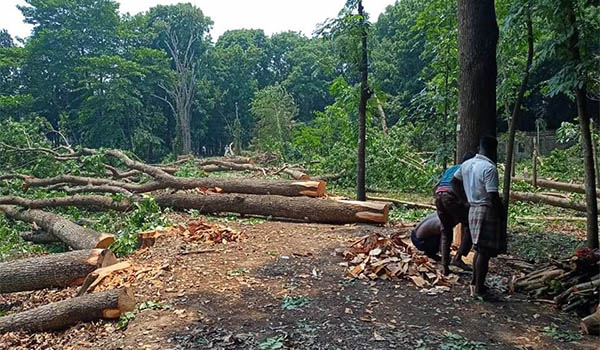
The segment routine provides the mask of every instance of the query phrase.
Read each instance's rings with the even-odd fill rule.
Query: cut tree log
[[[427,209],[436,210],[435,206],[431,204],[419,203],[399,200],[391,198],[377,197],[368,196],[367,199],[372,201],[385,202],[389,202],[394,204],[403,206],[407,208],[414,209]]]
[[[293,179],[298,180],[309,180],[310,177],[307,174],[300,170],[291,168],[286,168],[281,171],[284,173],[291,176]]]
[[[559,190],[560,191],[585,194],[585,186],[581,184],[576,184],[560,182],[545,179],[537,178],[537,187]],[[528,183],[533,184],[533,179],[520,176],[513,177],[513,181],[524,181]],[[597,196],[600,197],[600,188],[597,191]]]
[[[232,171],[258,171],[266,173],[265,169],[259,167],[252,164],[247,164],[237,163],[222,161],[212,160],[207,164],[200,166],[200,170],[201,169],[206,172]]]
[[[584,202],[578,201],[573,201],[556,197],[550,196],[541,195],[533,193],[511,191],[510,197],[511,201],[517,201],[537,203],[545,204],[583,212],[586,212],[586,206]]]
[[[96,286],[106,277],[116,272],[129,268],[131,265],[131,263],[127,261],[123,261],[109,266],[99,268],[95,270],[88,274],[83,283],[77,295],[80,296],[86,293],[86,292],[93,291]]]
[[[331,181],[333,181],[337,180],[343,176],[344,172],[344,171],[341,172],[333,174],[324,174],[312,177],[310,178],[313,180]],[[371,192],[369,191],[371,190],[367,189],[368,192]]]
[[[97,269],[115,264],[117,260],[113,253],[107,249],[93,249],[89,250],[79,250],[63,253],[52,254],[0,263],[0,293],[6,293],[35,290],[49,288],[81,285],[88,274]]]
[[[21,232],[20,235],[24,240],[34,243],[39,244],[45,244],[59,242],[61,241],[53,235],[48,233],[44,231],[38,231],[40,230],[36,231]]]
[[[36,226],[53,235],[72,248],[76,250],[85,249],[106,248],[114,242],[114,236],[109,234],[105,234],[80,226],[65,218],[56,214],[35,209],[24,210],[16,206],[0,205],[0,211],[4,212],[10,218],[30,223],[35,223]]]
[[[101,186],[121,187],[132,193],[144,193],[162,189],[170,188],[184,190],[204,187],[205,188],[213,188],[218,187],[227,193],[268,194],[287,196],[304,196],[319,197],[324,196],[326,184],[324,181],[267,180],[259,179],[223,178],[180,178],[171,176],[167,174],[168,178],[164,180],[151,181],[143,184],[131,183],[113,180],[63,175],[51,178],[28,178],[25,182],[25,187],[44,187],[59,184],[72,184],[84,186],[88,185]]]
[[[600,307],[595,312],[582,319],[580,326],[582,333],[586,335],[600,335]]]
[[[81,322],[85,322],[94,321],[102,318],[111,319],[115,319],[125,312],[132,311],[135,307],[135,301],[132,293],[126,288],[121,288],[72,298],[38,307],[34,309],[6,316],[0,318],[0,333],[22,330],[32,332],[54,331],[66,328]]]
[[[118,211],[127,211],[132,204],[130,200],[124,199],[119,201],[115,201],[110,197],[98,195],[73,195],[73,196],[49,198],[43,199],[30,199],[14,196],[0,196],[0,204],[5,204],[16,205],[30,209],[36,209],[54,207],[64,207],[69,206],[84,207],[88,209],[102,209],[100,210],[112,209]]]
[[[271,195],[231,194],[220,194],[199,196],[181,193],[156,195],[155,199],[161,207],[169,207],[177,209],[196,209],[203,213],[212,213],[229,212],[247,215],[256,215],[269,217],[293,219],[319,223],[325,223],[342,224],[362,222],[367,223],[386,223],[388,218],[389,204],[385,203],[321,199],[301,197],[287,197]]]

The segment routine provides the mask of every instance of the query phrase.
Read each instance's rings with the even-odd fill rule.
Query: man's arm
[[[468,203],[468,202],[464,188],[463,181],[455,177],[453,177],[451,181],[452,186],[455,193],[463,203]]]

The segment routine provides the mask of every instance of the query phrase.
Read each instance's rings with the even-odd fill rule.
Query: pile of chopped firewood
[[[579,248],[571,258],[553,262],[549,264],[522,276],[513,278],[509,289],[514,292],[525,292],[535,299],[548,300],[564,311],[576,311],[580,317],[584,317],[594,313],[597,308],[600,294],[600,251],[586,248]],[[596,320],[596,324],[583,331],[596,333],[599,325]]]
[[[373,233],[359,239],[342,252],[343,256],[347,261],[349,275],[355,278],[368,279],[396,280],[403,279],[412,281],[416,286],[429,294],[435,294],[449,290],[449,286],[457,281],[457,276],[444,277],[429,258],[420,254],[417,249],[410,244],[410,239],[405,233],[399,233],[388,237],[379,233]]]

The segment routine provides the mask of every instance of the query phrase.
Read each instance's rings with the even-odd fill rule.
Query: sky
[[[267,35],[288,30],[298,31],[310,37],[318,24],[323,22],[328,18],[335,17],[344,4],[346,0],[190,0],[186,1],[168,0],[119,0],[121,13],[127,13],[134,14],[145,11],[154,6],[160,4],[166,5],[181,2],[191,2],[213,20],[214,24],[211,35],[215,41],[226,30],[243,28],[250,29],[263,29]],[[7,29],[12,36],[24,38],[30,34],[32,26],[22,22],[23,18],[16,6],[26,4],[24,0],[0,0],[0,29]],[[363,5],[374,22],[386,6],[393,4],[396,0],[363,0]]]

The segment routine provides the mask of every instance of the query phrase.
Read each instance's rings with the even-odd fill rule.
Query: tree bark
[[[298,180],[309,180],[310,178],[307,174],[299,170],[287,168],[282,170],[283,173],[290,175],[293,179]]]
[[[74,196],[47,198],[48,199],[31,199],[14,196],[0,196],[0,205],[3,204],[16,205],[30,209],[37,209],[55,207],[66,207],[70,206],[83,207],[94,210],[105,210],[112,209],[118,211],[127,211],[132,204],[131,200],[124,199],[117,202],[110,197],[99,195],[72,195]]]
[[[0,333],[22,330],[33,332],[38,332],[58,330],[66,328],[81,322],[87,322],[97,320],[102,318],[113,319],[117,318],[124,312],[132,311],[135,307],[135,301],[132,293],[128,289],[124,288],[97,293],[85,295],[38,307],[34,309],[6,316],[0,318]]]
[[[511,180],[511,175],[513,171],[514,144],[516,132],[518,126],[522,100],[526,91],[529,79],[534,53],[534,44],[533,27],[530,10],[530,5],[528,1],[525,8],[526,14],[527,42],[528,48],[525,71],[515,102],[509,128],[509,132],[506,147],[506,154],[504,178],[503,191],[503,198],[505,198],[505,217],[508,222],[508,216]],[[504,227],[508,227],[507,222]]]
[[[0,263],[0,293],[6,293],[35,290],[49,288],[74,286],[81,285],[88,274],[99,268],[114,264],[117,260],[113,253],[109,250],[105,249],[93,249],[89,250],[79,250],[63,253],[52,254]]]
[[[575,96],[581,132],[581,138],[584,158],[585,174],[585,182],[586,191],[585,195],[587,208],[587,246],[593,249],[599,248],[598,212],[594,162],[592,140],[590,126],[590,119],[586,110],[586,90],[585,77],[578,72],[578,82],[575,88]],[[571,58],[577,66],[581,64],[581,60],[579,44],[579,33],[577,25],[575,11],[571,2],[568,2],[567,18],[572,30],[569,40],[569,47]]]
[[[164,194],[156,196],[157,203],[162,207],[168,207],[176,209],[196,209],[203,213],[216,213],[229,212],[247,215],[256,215],[268,217],[293,219],[319,223],[344,224],[361,222],[368,223],[383,223],[387,222],[389,207],[388,203],[320,199],[301,197],[287,197],[271,195],[227,194],[207,195],[201,196],[182,193]]]
[[[457,158],[461,158],[466,151],[477,152],[480,138],[487,135],[496,136],[496,78],[497,74],[496,49],[498,38],[498,31],[494,6],[494,0],[458,0],[458,44],[460,73],[459,78],[459,110],[457,130]]]
[[[61,241],[53,235],[50,234],[44,231],[32,231],[28,232],[21,232],[20,235],[24,240],[39,244],[45,244],[59,242]]]
[[[553,189],[566,192],[574,193],[578,193],[585,194],[586,190],[585,185],[569,183],[559,182],[545,179],[537,178],[537,187]],[[519,176],[515,176],[517,177],[513,177],[513,181],[524,181],[528,183],[533,184],[533,178],[526,178]],[[600,195],[598,192],[597,190],[597,195]]]
[[[358,0],[358,11],[360,18],[361,48],[360,68],[361,76],[360,98],[358,115],[359,129],[357,167],[357,200],[362,201],[366,200],[365,178],[366,170],[365,166],[366,148],[366,109],[367,101],[370,95],[368,85],[368,60],[367,43],[366,20],[362,3],[362,0]]]
[[[35,224],[43,230],[53,235],[69,246],[76,250],[100,248],[107,248],[114,240],[114,235],[104,234],[80,226],[56,214],[39,210],[33,209],[24,210],[15,206],[4,205],[0,205],[0,211],[4,212],[8,217],[19,220]]]

